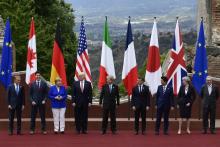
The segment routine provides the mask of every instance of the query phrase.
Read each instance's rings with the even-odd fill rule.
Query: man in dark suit
[[[80,73],[79,76],[79,81],[74,82],[73,86],[72,103],[72,104],[75,108],[75,122],[77,134],[80,134],[81,131],[83,134],[87,134],[87,130],[88,114],[88,107],[90,107],[92,103],[92,86],[90,82],[85,80],[85,75],[84,73]]]
[[[24,88],[20,85],[21,79],[21,77],[20,76],[15,76],[14,79],[14,83],[10,85],[8,91],[8,95],[7,100],[8,100],[9,118],[9,135],[13,135],[14,121],[14,117],[16,111],[17,123],[17,135],[21,135],[21,118],[22,110],[24,109],[25,101]]]
[[[119,105],[119,93],[118,86],[115,84],[113,84],[114,77],[110,76],[108,76],[107,79],[107,84],[103,85],[100,96],[100,101],[99,103],[103,109],[103,113],[102,128],[102,133],[103,135],[106,134],[109,113],[110,113],[111,123],[111,130],[114,135],[116,132],[116,114],[115,110],[118,105]],[[117,106],[116,105],[117,103]]]
[[[215,126],[216,108],[216,102],[219,96],[219,94],[218,87],[217,87],[213,84],[212,83],[212,79],[209,75],[206,80],[206,84],[202,87],[201,92],[201,97],[203,100],[203,132],[204,130],[203,134],[207,134],[208,124],[208,120],[210,114],[210,130],[211,134],[215,134]]]
[[[173,88],[171,86],[167,85],[168,80],[167,77],[163,77],[165,76],[161,77],[161,81],[162,85],[158,86],[158,89],[156,95],[156,104],[155,108],[157,109],[156,120],[155,131],[155,135],[159,135],[160,126],[162,115],[164,119],[164,135],[168,135],[169,119],[169,117],[170,107],[172,111],[174,108],[174,103]]]
[[[150,104],[150,94],[149,87],[145,85],[144,84],[144,79],[140,78],[138,78],[137,84],[138,85],[134,87],[132,91],[132,99],[131,103],[133,111],[134,111],[135,119],[135,134],[138,135],[139,131],[139,119],[141,115],[142,121],[142,133],[144,136],[146,129],[146,110],[149,110]]]
[[[35,132],[35,122],[38,109],[39,111],[39,112],[41,120],[41,130],[43,134],[47,134],[46,129],[45,112],[45,106],[47,95],[48,88],[46,83],[45,82],[41,80],[41,76],[39,72],[36,72],[35,75],[36,79],[32,84],[31,82],[30,88],[30,92],[31,110],[31,118],[30,133],[32,136]]]

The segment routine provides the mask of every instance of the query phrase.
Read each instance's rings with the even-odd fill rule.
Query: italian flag
[[[114,77],[115,78],[116,78],[114,65],[112,49],[111,48],[111,41],[109,33],[108,25],[107,20],[107,16],[106,19],[104,26],[103,38],[102,47],[101,59],[100,70],[99,80],[98,84],[98,88],[101,89],[102,87],[106,82],[106,77],[109,75]]]

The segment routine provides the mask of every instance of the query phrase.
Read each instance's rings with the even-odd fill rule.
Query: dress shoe
[[[42,131],[42,134],[45,135],[48,133],[46,131]]]
[[[147,133],[144,131],[142,131],[142,135],[145,135]]]
[[[13,132],[9,132],[8,135],[11,136],[13,135]]]
[[[62,134],[65,134],[65,132],[63,131],[59,132]]]
[[[30,131],[29,133],[30,135],[34,135],[34,131]]]
[[[106,131],[102,131],[102,135],[106,134]]]
[[[211,131],[211,134],[216,134],[215,131]]]
[[[176,134],[181,135],[181,130],[178,130],[178,133]]]
[[[116,131],[112,131],[112,134],[115,135],[117,134]]]
[[[191,131],[189,130],[185,131],[188,133],[186,134],[191,134]]]
[[[56,131],[54,131],[54,134],[58,134],[58,132]]]
[[[159,135],[159,132],[155,132],[155,135]]]
[[[164,135],[169,135],[168,132],[164,132]]]
[[[136,130],[135,135],[138,135],[140,133],[137,131]]]
[[[207,134],[207,131],[203,131],[202,134]]]
[[[79,135],[80,133],[80,131],[76,131],[76,134]]]
[[[20,132],[17,132],[17,135],[24,135]]]
[[[87,132],[85,131],[83,131],[82,134],[87,134]]]

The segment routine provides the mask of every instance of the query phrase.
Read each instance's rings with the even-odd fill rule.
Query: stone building
[[[204,19],[204,23],[206,39],[207,48],[209,63],[209,71],[208,69],[209,74],[216,77],[220,77],[220,0],[198,0],[198,6],[197,21],[197,25],[199,29],[199,26],[201,18],[202,16]]]

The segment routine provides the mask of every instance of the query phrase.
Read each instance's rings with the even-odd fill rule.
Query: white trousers
[[[65,114],[66,108],[52,108],[53,117],[54,123],[54,131],[56,132],[61,131],[61,132],[65,130]]]

